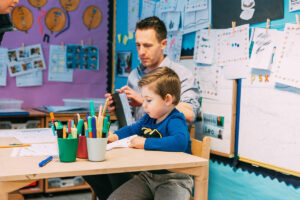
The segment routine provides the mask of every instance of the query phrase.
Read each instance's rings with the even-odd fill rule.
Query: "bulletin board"
[[[20,1],[19,6],[24,6],[30,10],[32,14],[32,26],[26,32],[18,30],[11,32],[7,32],[4,36],[1,46],[9,49],[20,48],[24,43],[24,47],[37,44],[41,45],[46,67],[42,72],[42,85],[31,87],[16,87],[16,78],[7,75],[7,85],[0,88],[1,98],[10,98],[24,100],[23,108],[38,107],[42,105],[63,105],[62,98],[102,98],[106,92],[107,86],[108,54],[108,50],[110,42],[108,41],[109,21],[109,1],[72,1],[80,4],[73,7],[66,5],[61,5],[59,0],[54,1],[46,1],[47,3],[40,8],[36,7],[28,1]],[[73,70],[73,82],[57,82],[48,80],[49,58],[49,53],[50,45],[60,45],[63,43],[65,46],[70,44],[81,45],[89,45],[96,46],[99,50],[98,60],[99,64],[99,70]],[[65,18],[65,22],[62,26],[61,33],[57,32],[53,28],[51,32],[47,27],[45,18],[50,11],[57,12],[52,8],[63,10]],[[94,18],[98,20],[96,26],[91,26],[95,23],[89,24],[89,19],[86,20],[88,8],[90,13],[101,15]],[[46,33],[49,37],[45,38]]]
[[[235,80],[228,80],[224,78],[221,67],[220,69],[219,78],[221,84],[218,90],[220,93],[218,99],[201,98],[200,106],[201,105],[199,114],[196,119],[195,126],[195,138],[201,140],[205,136],[210,136],[211,140],[211,153],[227,157],[233,157],[234,153],[235,137],[236,108],[237,84]],[[197,67],[192,59],[185,59],[180,62],[192,71],[194,71],[193,68]],[[218,117],[221,118],[221,125],[218,124],[217,119]],[[221,137],[219,137],[217,132],[221,130]],[[209,123],[206,122],[209,121]]]

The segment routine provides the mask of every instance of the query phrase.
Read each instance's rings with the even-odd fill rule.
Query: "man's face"
[[[142,64],[149,69],[153,69],[159,66],[159,65],[162,61],[164,59],[163,50],[165,47],[167,42],[166,39],[165,39],[160,42],[157,39],[156,35],[156,31],[153,29],[147,29],[143,30],[137,29],[135,35],[137,51],[138,51],[138,55]]]
[[[16,5],[17,4],[19,3],[19,0],[0,0],[0,14],[7,14],[11,12],[12,10]]]

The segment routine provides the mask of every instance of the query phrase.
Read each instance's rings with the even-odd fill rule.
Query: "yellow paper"
[[[123,40],[123,44],[126,45],[127,45],[128,38],[127,35],[124,35]]]
[[[128,38],[129,39],[133,39],[133,32],[130,32]]]
[[[118,34],[117,36],[118,38],[118,42],[121,43],[122,38],[122,34]]]

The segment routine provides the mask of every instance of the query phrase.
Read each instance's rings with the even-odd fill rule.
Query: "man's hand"
[[[106,99],[110,99],[108,101],[108,107],[107,107],[110,112],[111,110],[111,112],[115,110],[114,102],[111,94],[110,93],[106,93],[105,96]]]
[[[108,136],[107,141],[107,143],[110,143],[118,140],[119,139],[117,134],[111,134],[111,132]]]
[[[144,149],[144,146],[146,138],[138,136],[136,137],[135,137],[132,139],[131,139],[129,147],[134,148],[140,149]]]
[[[143,102],[143,99],[141,95],[136,92],[128,86],[127,85],[125,86],[120,89],[116,89],[117,92],[121,93],[125,93],[127,98],[129,101],[129,103],[131,106],[138,107],[142,106]]]

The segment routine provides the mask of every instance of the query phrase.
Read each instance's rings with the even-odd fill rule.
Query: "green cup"
[[[61,138],[58,138],[59,157],[59,158],[61,162],[75,162],[76,160],[77,151],[78,145],[78,138],[69,138],[65,139]]]

